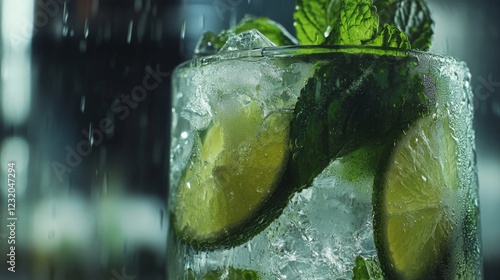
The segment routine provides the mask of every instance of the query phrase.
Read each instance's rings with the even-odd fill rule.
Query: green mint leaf
[[[316,65],[315,75],[309,78],[301,92],[295,107],[290,127],[290,142],[292,146],[292,154],[281,183],[297,188],[308,187],[314,178],[333,160],[340,158],[369,145],[391,145],[406,127],[424,113],[428,107],[428,100],[424,91],[422,78],[410,73],[407,66],[412,62],[408,56],[396,56],[378,49],[373,51],[373,55],[351,55],[343,53],[332,54],[331,58]]]
[[[264,35],[271,41],[278,46],[296,45],[297,41],[283,26],[276,22],[264,17],[256,17],[247,15],[235,26],[228,30],[223,30],[217,35],[212,32],[206,32],[199,40],[195,49],[195,54],[199,56],[213,54],[219,51],[226,42],[229,36],[239,34],[252,29],[256,29]]]
[[[339,17],[339,12],[341,0],[296,0],[296,9],[294,13],[294,23],[298,40],[301,45],[318,45],[324,43],[326,38],[337,24]]]
[[[340,19],[338,23],[334,28],[333,36],[332,40],[328,40],[327,43],[335,45],[362,45],[373,38],[377,34],[379,23],[376,8],[372,3],[372,0],[343,0],[340,6]]]
[[[373,5],[371,0],[342,0],[339,13],[340,19],[330,35],[326,40],[326,44],[335,45],[366,46],[387,47],[405,49],[412,49],[405,34],[399,30],[396,26],[387,24],[380,25],[376,6]]]
[[[433,32],[432,28],[433,24],[429,9],[424,0],[377,0],[374,4],[377,8],[381,24],[389,24],[394,25],[405,33],[412,47],[418,49],[426,51],[430,48]]]
[[[383,274],[381,270],[380,265],[377,260],[370,258],[365,258],[358,256],[355,261],[355,265],[353,269],[353,280],[384,280]]]
[[[409,50],[411,47],[408,39],[406,35],[396,27],[394,25],[384,24],[384,25],[380,33],[374,38],[366,43],[365,45],[370,46],[375,46],[392,48],[396,48]]]

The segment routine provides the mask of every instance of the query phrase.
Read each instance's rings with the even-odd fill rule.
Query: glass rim
[[[250,49],[246,50],[238,50],[211,54],[195,57],[180,64],[177,68],[186,67],[197,67],[225,61],[240,60],[248,58],[279,58],[298,57],[318,55],[338,54],[353,55],[369,55],[395,57],[406,57],[410,56],[417,57],[426,57],[432,60],[444,60],[449,63],[457,64],[466,66],[465,62],[444,54],[437,53],[415,49],[408,50],[404,49],[389,47],[367,46],[337,45],[289,45],[287,46],[276,46]]]

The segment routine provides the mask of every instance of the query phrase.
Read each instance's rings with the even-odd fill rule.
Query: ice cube
[[[203,34],[203,35],[198,41],[195,47],[194,53],[196,57],[208,55],[215,54],[218,50],[223,44],[224,43],[223,38],[211,32],[207,32]]]
[[[276,45],[256,29],[252,29],[229,37],[224,45],[220,50],[220,52],[224,52],[240,50],[248,50],[256,48],[271,47],[277,46]]]

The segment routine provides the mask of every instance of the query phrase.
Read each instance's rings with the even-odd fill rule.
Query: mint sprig
[[[428,8],[424,0],[375,0],[375,3],[371,0],[297,0],[294,14],[295,26],[298,40],[301,45],[337,45],[393,47],[403,49],[415,49],[428,50],[431,43],[433,22]]]
[[[390,24],[395,26],[406,34],[410,43],[411,43],[412,48],[426,51],[430,48],[433,32],[432,28],[434,23],[431,17],[429,9],[424,0],[377,0],[373,3],[377,8],[381,24]]]
[[[381,25],[376,7],[371,0],[341,0],[339,3],[339,20],[333,28],[333,30],[325,40],[327,45],[371,46],[386,47],[391,47],[403,49],[411,49],[407,36],[394,25],[386,23]]]
[[[296,0],[296,9],[293,15],[297,40],[280,24],[264,17],[245,16],[235,27],[216,34],[209,32],[205,33],[198,43],[195,53],[201,55],[216,53],[226,42],[229,36],[235,35],[252,29],[256,29],[266,36],[277,46],[296,45],[337,45],[387,47],[405,50],[412,49],[429,50],[433,33],[432,28],[433,24],[429,9],[424,0]]]

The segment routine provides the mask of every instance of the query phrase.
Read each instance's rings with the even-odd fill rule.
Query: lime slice
[[[457,225],[460,214],[455,212],[459,205],[457,157],[457,145],[446,117],[435,118],[435,114],[420,119],[408,130],[396,144],[390,156],[386,168],[381,177],[377,179],[374,196],[374,210],[375,214],[374,225],[377,248],[384,271],[392,279],[425,279],[433,270],[444,256],[447,250],[447,245]]]
[[[262,213],[272,212],[270,204],[274,204],[274,194],[281,179],[289,154],[289,125],[291,118],[291,112],[274,112],[264,118],[262,110],[254,101],[244,106],[220,111],[214,122],[206,132],[203,138],[199,137],[192,157],[178,187],[174,211],[174,228],[181,239],[205,249],[235,246],[262,230],[263,226],[269,224],[272,215],[261,216]]]

